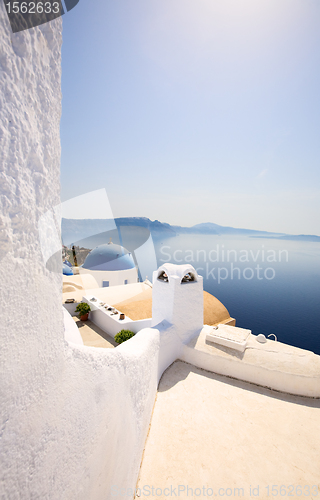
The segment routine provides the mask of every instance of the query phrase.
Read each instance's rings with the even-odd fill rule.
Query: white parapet
[[[83,296],[83,301],[89,304],[91,309],[90,314],[90,319],[106,333],[114,338],[116,334],[123,329],[131,330],[136,333],[143,329],[149,328],[151,325],[151,318],[136,320],[135,321],[124,314],[122,318],[121,312],[109,304],[92,295]]]
[[[233,345],[227,346],[221,343],[208,341],[207,336],[212,328],[206,325],[200,334],[193,338],[187,346],[183,344],[179,359],[209,371],[286,393],[309,397],[320,398],[320,357],[311,352],[268,339],[262,345],[255,335],[249,334],[246,340],[246,349],[242,352]]]

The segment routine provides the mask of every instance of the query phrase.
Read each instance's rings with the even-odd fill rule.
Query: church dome
[[[64,263],[62,265],[62,271],[64,275],[73,275],[73,271],[71,267],[68,265]]]
[[[119,245],[109,242],[108,244],[104,244],[97,247],[92,250],[87,256],[82,266],[84,268],[89,270],[110,271],[115,271],[126,270],[135,268],[135,264],[131,253],[123,247]]]

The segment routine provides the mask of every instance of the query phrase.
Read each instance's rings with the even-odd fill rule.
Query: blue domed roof
[[[110,243],[101,245],[93,249],[87,256],[82,266],[84,268],[90,270],[115,271],[131,269],[135,268],[135,264],[132,255],[126,249],[119,245],[110,242]]]
[[[67,264],[63,263],[62,267],[62,271],[64,275],[73,275],[73,271],[72,268],[70,268]]]

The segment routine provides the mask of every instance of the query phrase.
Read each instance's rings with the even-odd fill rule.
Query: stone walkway
[[[177,361],[165,371],[160,382],[150,429],[145,448],[138,484],[136,498],[179,499],[202,498],[258,498],[264,500],[275,498],[298,498],[313,499],[320,498],[320,400],[287,395],[221,376],[202,370],[181,361]]]
[[[97,326],[90,320],[83,322],[75,316],[73,318],[77,325],[79,329],[84,345],[92,347],[112,348],[117,346],[118,344],[114,341],[113,337],[110,336]]]

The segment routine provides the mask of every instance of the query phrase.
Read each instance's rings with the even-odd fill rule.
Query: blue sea
[[[219,299],[227,308],[231,317],[235,317],[237,326],[250,329],[255,334],[275,334],[279,341],[312,351],[320,355],[320,242],[278,240],[270,238],[255,238],[244,236],[193,235],[184,234],[173,238],[154,241],[157,262],[158,266],[166,262],[192,264],[203,277],[205,290]]]
[[[237,326],[252,330],[253,334],[275,334],[279,341],[312,351],[320,355],[320,242],[302,240],[298,241],[277,239],[270,237],[253,237],[242,235],[220,235],[186,234],[170,237],[160,233],[151,237],[147,229],[140,227],[121,227],[121,232],[115,230],[93,236],[82,241],[83,247],[90,248],[108,242],[111,234],[113,242],[119,243],[131,251],[139,267],[139,274],[142,280],[147,276],[152,280],[152,273],[162,264],[169,262],[178,264],[189,263],[194,266],[203,278],[204,289],[219,299],[229,311],[231,317],[235,317]]]

